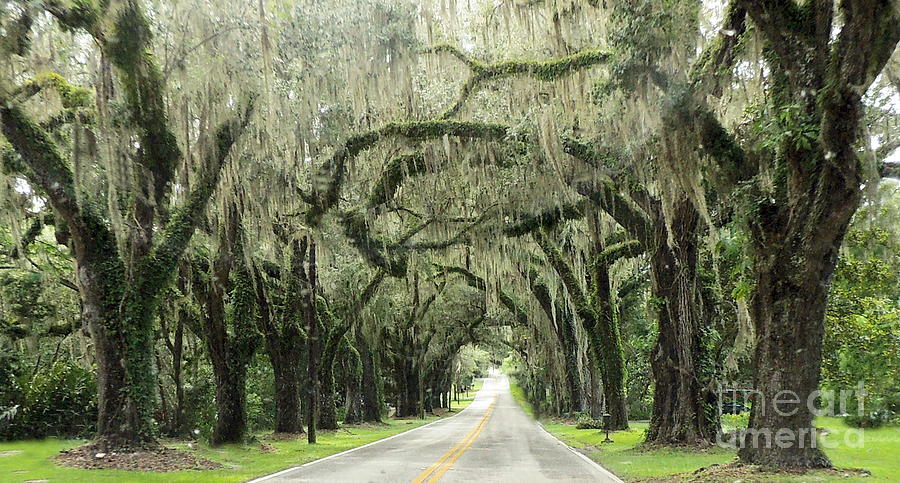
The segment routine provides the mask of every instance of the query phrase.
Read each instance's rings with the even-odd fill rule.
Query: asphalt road
[[[620,482],[615,476],[565,445],[547,433],[518,406],[512,398],[506,376],[497,374],[488,378],[470,406],[457,415],[366,446],[258,479],[253,482],[376,482],[381,483],[404,482],[509,482],[524,483],[551,481],[581,481]]]

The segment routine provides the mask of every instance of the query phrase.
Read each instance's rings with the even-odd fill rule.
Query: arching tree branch
[[[535,60],[515,60],[492,63],[483,63],[462,52],[459,48],[451,45],[441,44],[426,50],[425,53],[449,53],[465,64],[470,70],[470,75],[461,87],[460,92],[455,102],[439,116],[439,119],[448,119],[453,117],[458,113],[469,97],[483,81],[522,75],[527,76],[541,81],[550,82],[571,74],[576,71],[599,64],[607,62],[611,57],[610,53],[598,50],[587,50],[557,59],[543,61]]]
[[[449,136],[470,139],[502,139],[508,134],[508,127],[503,125],[470,121],[430,120],[431,121],[392,122],[382,127],[353,136],[347,139],[321,167],[315,177],[312,194],[308,196],[313,202],[306,216],[308,224],[317,226],[326,212],[337,205],[346,172],[347,163],[364,151],[370,149],[382,140],[397,137],[415,141],[424,141]]]

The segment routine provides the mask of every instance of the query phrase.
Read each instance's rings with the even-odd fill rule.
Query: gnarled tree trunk
[[[704,341],[709,325],[703,306],[697,270],[700,217],[690,200],[683,198],[674,204],[670,222],[673,246],[669,245],[669,236],[660,208],[654,211],[654,249],[651,256],[651,289],[656,305],[659,333],[651,363],[655,385],[652,417],[647,436],[648,443],[671,444],[704,444],[713,442],[719,429],[715,393],[712,388],[713,362]]]

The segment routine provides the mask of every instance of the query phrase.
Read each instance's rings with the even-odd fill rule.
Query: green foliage
[[[275,427],[275,411],[274,378],[269,361],[261,353],[257,353],[247,370],[246,390],[247,396],[247,417],[248,433],[270,430]]]
[[[92,372],[72,363],[58,362],[47,370],[39,372],[32,378],[20,376],[18,383],[21,389],[17,394],[12,394],[9,400],[0,402],[0,412],[5,412],[7,416],[6,421],[0,421],[0,439],[42,438],[48,436],[87,436],[93,431],[96,417],[96,386]]]
[[[757,140],[756,144],[758,149],[777,151],[787,145],[800,150],[809,151],[817,141],[818,135],[818,126],[800,104],[789,104],[782,106],[778,106],[775,113],[760,112],[755,118],[752,133]]]
[[[879,428],[885,425],[889,419],[889,415],[884,411],[873,411],[860,414],[852,414],[844,418],[844,423],[850,427],[864,429]]]
[[[0,299],[3,303],[7,317],[0,329],[11,335],[10,330],[17,327],[24,334],[30,333],[35,326],[55,313],[55,306],[43,297],[44,289],[44,282],[41,274],[22,271],[0,273]]]
[[[900,416],[896,402],[900,387],[900,300],[896,289],[900,282],[900,234],[895,221],[900,210],[900,201],[890,187],[885,187],[883,204],[863,208],[856,216],[846,238],[829,296],[822,373],[822,385],[828,389],[856,391],[860,383],[867,393],[863,408],[858,407],[856,397],[851,398],[849,407],[842,409],[849,414],[846,423],[859,427],[871,427],[892,418]]]

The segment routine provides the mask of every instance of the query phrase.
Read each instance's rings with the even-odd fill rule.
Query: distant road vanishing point
[[[500,373],[487,379],[471,405],[457,415],[365,446],[257,479],[250,482],[375,482],[379,483],[488,482],[509,482],[522,483],[560,481],[599,482],[621,482],[616,476],[565,445],[545,431],[516,404],[510,392],[508,378]]]

